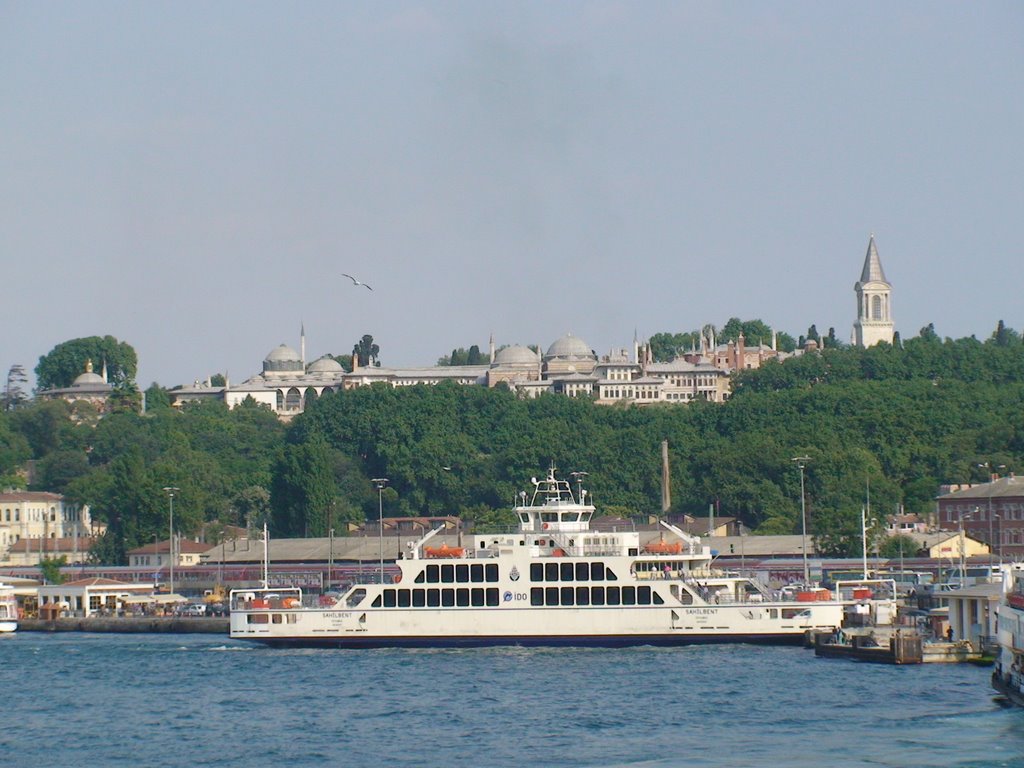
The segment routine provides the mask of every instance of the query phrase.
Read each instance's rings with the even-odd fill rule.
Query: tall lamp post
[[[810,456],[798,456],[791,460],[796,463],[800,472],[800,490],[802,532],[801,536],[802,540],[803,567],[804,589],[808,588],[810,582],[807,555],[806,532],[806,513],[804,472],[806,463],[810,461]]]
[[[169,504],[169,527],[170,539],[169,543],[170,553],[169,580],[169,594],[174,595],[174,566],[175,554],[174,537],[173,514],[173,500],[175,493],[181,490],[177,487],[167,486],[162,489],[168,494]]]
[[[960,588],[963,589],[966,585],[966,547],[965,532],[963,522],[965,518],[968,519],[972,518],[979,508],[975,507],[974,511],[966,514],[961,511],[958,514],[958,527],[959,549]]]
[[[379,512],[379,546],[380,568],[379,580],[382,584],[384,580],[383,532],[382,494],[389,481],[388,478],[375,478],[371,480],[374,486],[378,490]]]

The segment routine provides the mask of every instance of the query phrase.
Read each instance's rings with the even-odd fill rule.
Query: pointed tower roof
[[[872,282],[880,282],[887,283],[872,232],[869,241],[868,248],[860,280],[861,284]]]

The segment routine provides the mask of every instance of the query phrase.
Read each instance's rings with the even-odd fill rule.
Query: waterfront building
[[[854,324],[852,344],[859,347],[869,347],[881,342],[892,343],[894,336],[894,325],[892,316],[891,299],[892,286],[886,279],[872,233],[869,240],[868,248],[860,279],[854,286],[857,302],[857,319]]]
[[[37,553],[42,549],[37,540],[82,537],[95,532],[88,507],[66,503],[62,495],[48,492],[9,491],[0,493],[0,562],[4,562],[12,546],[23,540],[37,543],[33,545],[24,545]],[[37,556],[33,564],[40,560]]]
[[[95,537],[87,535],[55,538],[21,539],[13,544],[0,558],[0,563],[4,566],[34,566],[45,560],[64,558],[67,565],[80,565],[86,562],[91,548],[95,542]]]
[[[59,585],[46,585],[38,587],[38,603],[41,615],[55,617],[63,616],[88,617],[97,613],[113,614],[130,598],[153,593],[153,583],[127,583],[100,577],[92,577],[63,583]]]
[[[129,567],[152,567],[158,569],[169,567],[172,559],[169,539],[148,544],[128,551]],[[183,566],[198,565],[202,560],[204,555],[211,550],[211,545],[196,542],[189,539],[180,539],[176,543],[175,548],[177,557],[173,559],[176,567]]]
[[[961,525],[967,536],[987,543],[996,555],[1008,560],[1020,559],[1024,552],[1024,481],[1011,473],[1005,477],[994,476],[989,482],[971,485],[947,486],[948,491],[937,499],[938,522],[941,527],[950,530],[959,530]]]

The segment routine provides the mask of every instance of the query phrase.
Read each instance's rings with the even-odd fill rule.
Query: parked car
[[[212,603],[205,606],[206,608],[206,614],[210,616],[219,617],[227,616],[230,613],[227,605],[223,603]]]
[[[180,615],[185,616],[203,616],[207,615],[207,606],[204,604],[197,603],[184,606],[180,611]]]

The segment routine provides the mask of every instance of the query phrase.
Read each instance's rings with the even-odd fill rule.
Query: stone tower
[[[872,233],[869,243],[860,279],[854,286],[857,298],[857,319],[854,324],[853,337],[853,344],[860,347],[868,347],[883,341],[892,344],[894,331],[891,308],[891,294],[892,286],[886,280]]]

